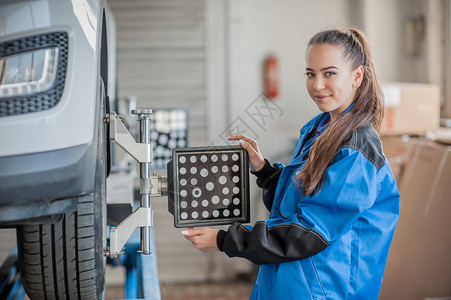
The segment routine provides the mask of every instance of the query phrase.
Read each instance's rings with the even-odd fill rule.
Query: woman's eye
[[[304,75],[306,75],[306,77],[310,78],[314,77],[314,73],[310,72],[308,72]]]
[[[335,72],[327,72],[325,73],[326,77],[330,77],[336,74]]]

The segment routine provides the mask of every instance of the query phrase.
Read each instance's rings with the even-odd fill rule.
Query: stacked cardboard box
[[[422,135],[429,131],[435,130],[439,128],[440,120],[440,91],[439,86],[431,84],[407,83],[386,83],[381,86],[385,97],[385,115],[383,123],[381,127],[381,133],[385,135],[398,135],[407,134]]]
[[[416,299],[420,300],[426,297],[443,297],[451,295],[451,168],[451,146],[418,139],[411,139],[403,144],[393,136],[390,143],[385,139],[385,152],[407,155],[402,176],[398,183],[401,195],[400,206],[400,217],[389,254],[380,295],[380,299]]]

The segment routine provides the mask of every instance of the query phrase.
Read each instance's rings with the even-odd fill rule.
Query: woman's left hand
[[[210,252],[219,251],[216,241],[217,235],[219,231],[218,229],[208,228],[208,227],[196,229],[192,227],[187,230],[181,231],[185,238],[191,241],[195,248],[203,252]]]

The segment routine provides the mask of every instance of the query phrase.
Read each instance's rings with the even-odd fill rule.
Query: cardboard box
[[[381,134],[390,135],[412,134],[417,135],[422,135],[429,131],[438,129],[440,121],[440,90],[438,85],[429,84],[407,83],[386,83],[381,86],[385,97],[385,116],[381,128]]]
[[[398,186],[401,181],[404,168],[406,162],[408,161],[412,151],[412,146],[415,139],[409,138],[411,137],[404,135],[406,136],[382,136],[381,139],[383,150],[392,171],[398,184]]]
[[[429,141],[414,140],[411,156],[407,162],[399,187],[401,196],[400,205],[400,216],[390,250],[379,299],[399,299],[420,300],[426,297],[445,297],[451,294],[450,288],[451,280],[451,153],[451,147]]]
[[[451,128],[440,128],[435,131],[428,133],[428,136],[426,136],[432,140],[448,145],[451,145]]]

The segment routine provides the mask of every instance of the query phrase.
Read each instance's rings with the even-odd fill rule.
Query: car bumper
[[[76,198],[93,192],[95,180],[95,162],[96,158],[95,147],[91,144],[41,153],[12,156],[0,158],[0,223],[34,218],[49,215],[64,213],[73,209],[77,202]]]

